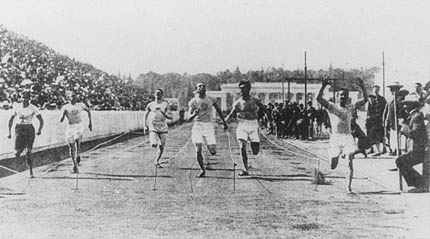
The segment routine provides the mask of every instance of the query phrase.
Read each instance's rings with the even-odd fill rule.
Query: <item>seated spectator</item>
[[[423,113],[419,111],[421,104],[417,95],[408,95],[402,102],[403,108],[408,113],[408,117],[402,124],[400,132],[413,141],[412,148],[406,153],[400,156],[396,160],[396,164],[399,169],[401,174],[405,179],[409,187],[412,187],[407,192],[419,192],[425,190],[423,187],[424,184],[422,176],[412,167],[420,163],[423,163],[425,155],[425,150],[427,139],[426,128],[424,124],[424,117]]]

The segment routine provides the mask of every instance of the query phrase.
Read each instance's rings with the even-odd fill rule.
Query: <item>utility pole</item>
[[[307,66],[306,51],[304,53],[304,61],[305,65],[304,70],[305,86],[305,103],[304,101],[305,113],[307,109]]]
[[[382,52],[382,57],[383,73],[383,88],[382,86],[383,90],[383,96],[385,99],[385,65],[384,52]]]

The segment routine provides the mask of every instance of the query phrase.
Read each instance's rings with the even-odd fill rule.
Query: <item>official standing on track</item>
[[[15,141],[16,159],[18,159],[23,151],[26,149],[27,157],[27,163],[30,169],[30,177],[33,178],[34,176],[33,172],[32,153],[33,144],[35,139],[35,130],[32,123],[32,120],[35,115],[39,122],[39,127],[37,135],[40,135],[43,127],[44,123],[43,119],[37,107],[30,103],[30,92],[25,92],[23,95],[23,102],[14,107],[13,113],[10,119],[8,124],[9,128],[9,133],[8,138],[11,139],[11,129],[15,118],[18,118],[15,128]]]
[[[226,118],[227,121],[232,115],[237,114],[238,122],[236,132],[236,136],[239,143],[241,156],[243,163],[243,169],[239,176],[245,176],[249,175],[248,166],[248,159],[246,151],[246,145],[248,140],[250,141],[252,153],[256,156],[259,152],[260,146],[259,130],[258,119],[258,110],[264,111],[269,119],[271,126],[273,126],[272,118],[270,113],[260,101],[250,95],[251,85],[250,81],[241,80],[239,83],[241,97],[233,103],[232,110]]]
[[[196,149],[196,155],[197,161],[200,167],[201,172],[196,176],[200,178],[205,176],[205,171],[203,163],[202,148],[202,144],[205,142],[209,151],[212,155],[216,155],[216,141],[213,120],[213,114],[212,107],[214,107],[223,122],[225,131],[227,129],[227,125],[220,108],[217,104],[214,98],[206,95],[206,87],[203,83],[199,83],[196,87],[196,91],[197,95],[189,101],[189,120],[195,119],[194,120],[191,137]]]

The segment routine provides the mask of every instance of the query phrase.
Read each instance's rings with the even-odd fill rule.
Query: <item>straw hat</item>
[[[387,85],[388,88],[393,89],[399,89],[403,87],[403,85],[399,85],[401,84],[397,81],[393,82],[391,85]]]

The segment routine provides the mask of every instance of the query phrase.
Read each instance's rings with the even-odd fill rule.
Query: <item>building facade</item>
[[[289,101],[301,104],[305,104],[305,87],[304,83],[291,82],[288,87],[288,83],[276,82],[256,82],[251,84],[251,95],[259,99],[264,104]],[[240,97],[240,91],[237,83],[221,84],[221,91],[208,91],[207,94],[215,98],[220,106],[222,110],[230,110],[233,102]],[[321,87],[321,82],[311,82],[307,84],[307,93],[308,95],[307,100],[312,102],[315,107],[317,104],[316,97]],[[329,91],[330,87],[328,86],[324,93],[324,98],[329,99],[334,97],[336,102],[338,97],[336,92],[334,93]],[[350,91],[350,97],[353,103],[359,98],[359,91]],[[288,96],[288,90],[290,93]]]

